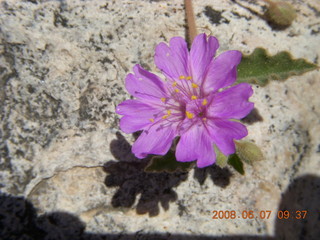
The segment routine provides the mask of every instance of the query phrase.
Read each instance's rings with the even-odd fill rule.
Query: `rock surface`
[[[9,222],[20,222],[22,229],[36,228],[47,238],[74,239],[81,236],[85,239],[190,239],[208,239],[212,236],[242,236],[249,239],[255,236],[281,236],[285,239],[297,239],[297,235],[314,240],[320,233],[317,229],[320,194],[320,125],[319,70],[290,78],[284,82],[273,82],[264,88],[254,87],[255,93],[251,100],[255,103],[256,113],[248,124],[249,134],[247,138],[260,146],[265,156],[265,161],[245,166],[246,176],[241,176],[228,167],[223,169],[214,166],[185,173],[168,174],[164,173],[154,174],[142,172],[147,160],[136,160],[129,150],[135,137],[118,132],[118,117],[114,111],[116,104],[130,97],[124,87],[124,78],[134,64],[139,63],[147,69],[158,73],[153,62],[154,47],[161,41],[167,42],[172,36],[185,36],[185,22],[183,1],[30,1],[2,1],[0,11],[1,32],[0,81],[1,140],[0,145],[0,185],[1,195],[0,226],[4,227],[0,233],[10,237]],[[193,2],[199,31],[214,34],[220,41],[220,52],[234,48],[248,54],[256,47],[265,47],[272,54],[285,50],[290,51],[295,58],[304,58],[318,65],[320,34],[320,4],[316,0],[292,2],[298,13],[298,17],[289,28],[281,30],[274,29],[254,12],[262,12],[262,4],[244,1],[230,1],[207,0]],[[297,211],[308,210],[308,220],[288,220],[288,224],[280,221],[277,216],[278,209],[292,209],[292,215]],[[214,211],[236,211],[239,219],[211,219]],[[243,219],[241,215],[245,211],[253,211],[257,219]],[[270,219],[260,219],[259,212],[268,210],[272,212]],[[36,213],[26,220],[21,218],[21,214],[36,209]],[[34,236],[27,231],[21,234]],[[33,227],[31,220],[36,222]]]

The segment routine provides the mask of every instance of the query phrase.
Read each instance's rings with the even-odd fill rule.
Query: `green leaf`
[[[241,160],[238,156],[237,154],[231,154],[233,155],[229,155],[228,164],[230,165],[238,172],[242,175],[244,175],[245,172],[244,171],[243,164]]]
[[[256,161],[260,161],[264,159],[263,153],[261,151],[259,147],[255,144],[251,142],[243,141],[235,141],[236,147],[236,152],[240,159],[245,162],[249,164],[251,164]]]
[[[189,171],[192,167],[194,162],[179,162],[176,160],[174,152],[170,150],[166,155],[162,156],[157,156],[153,157],[145,168],[144,170],[147,172],[166,172],[170,173],[177,172],[185,172]]]
[[[277,54],[273,56],[268,55],[265,49],[261,48],[256,48],[251,55],[243,56],[241,63],[238,66],[238,83],[243,82],[257,84],[261,86],[265,86],[270,80],[278,80],[282,81],[293,75],[300,75],[308,71],[318,68],[318,66],[314,64],[308,62],[304,59],[292,59],[290,53],[284,51]]]
[[[223,168],[227,165],[228,159],[228,157],[223,154],[216,146],[215,144],[214,147],[216,154],[217,158],[216,156],[216,163],[219,167]]]

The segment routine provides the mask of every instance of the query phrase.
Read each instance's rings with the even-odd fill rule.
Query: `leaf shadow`
[[[149,216],[155,216],[160,213],[159,203],[164,210],[169,210],[169,202],[175,202],[178,198],[177,193],[172,189],[178,186],[181,182],[187,180],[188,173],[148,173],[144,171],[144,169],[150,160],[150,157],[143,159],[138,159],[132,154],[130,145],[124,137],[118,132],[116,133],[117,138],[111,142],[110,147],[111,152],[118,161],[111,161],[105,164],[104,169],[108,174],[105,179],[105,183],[107,187],[118,187],[118,189],[112,198],[112,206],[116,208],[119,207],[133,207],[140,193],[140,196],[135,207],[138,214],[149,214]]]

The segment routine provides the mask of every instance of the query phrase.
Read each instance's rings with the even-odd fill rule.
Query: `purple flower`
[[[125,81],[127,91],[137,99],[127,100],[117,106],[116,112],[123,116],[120,121],[120,128],[126,133],[132,133],[140,130],[144,130],[132,147],[132,152],[139,158],[143,158],[150,154],[163,155],[167,153],[175,137],[181,136],[176,148],[176,160],[184,162],[197,160],[197,167],[205,167],[214,163],[216,158],[214,147],[215,144],[223,154],[229,155],[235,152],[234,139],[239,140],[248,135],[246,127],[237,121],[229,120],[243,118],[253,109],[254,104],[247,100],[254,92],[249,84],[243,83],[230,87],[220,92],[220,90],[233,84],[236,80],[237,72],[236,68],[241,59],[241,53],[237,51],[227,51],[214,58],[216,51],[219,46],[218,40],[214,37],[201,34],[195,38],[189,53],[185,40],[180,37],[173,37],[170,41],[170,45],[161,42],[156,48],[155,55],[155,63],[165,76],[165,82],[157,76],[145,70],[139,65],[134,66],[133,73],[128,74]]]

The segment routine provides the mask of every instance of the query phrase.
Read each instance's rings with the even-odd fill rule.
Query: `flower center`
[[[186,108],[185,115],[188,119],[195,119],[193,118],[201,119],[205,117],[206,117],[206,106],[208,102],[206,99],[199,99],[191,101],[190,101],[186,104]],[[206,104],[203,104],[204,103]]]
[[[153,116],[155,117],[149,120],[153,123],[157,121],[162,121],[164,126],[169,126],[173,124],[177,124],[178,129],[180,124],[184,119],[189,120],[193,124],[200,121],[206,121],[206,111],[208,100],[202,97],[201,87],[193,81],[192,76],[181,76],[177,79],[173,80],[168,80],[169,82],[167,86],[169,91],[169,96],[166,98],[161,98],[159,102],[160,105],[163,106],[163,110]]]

